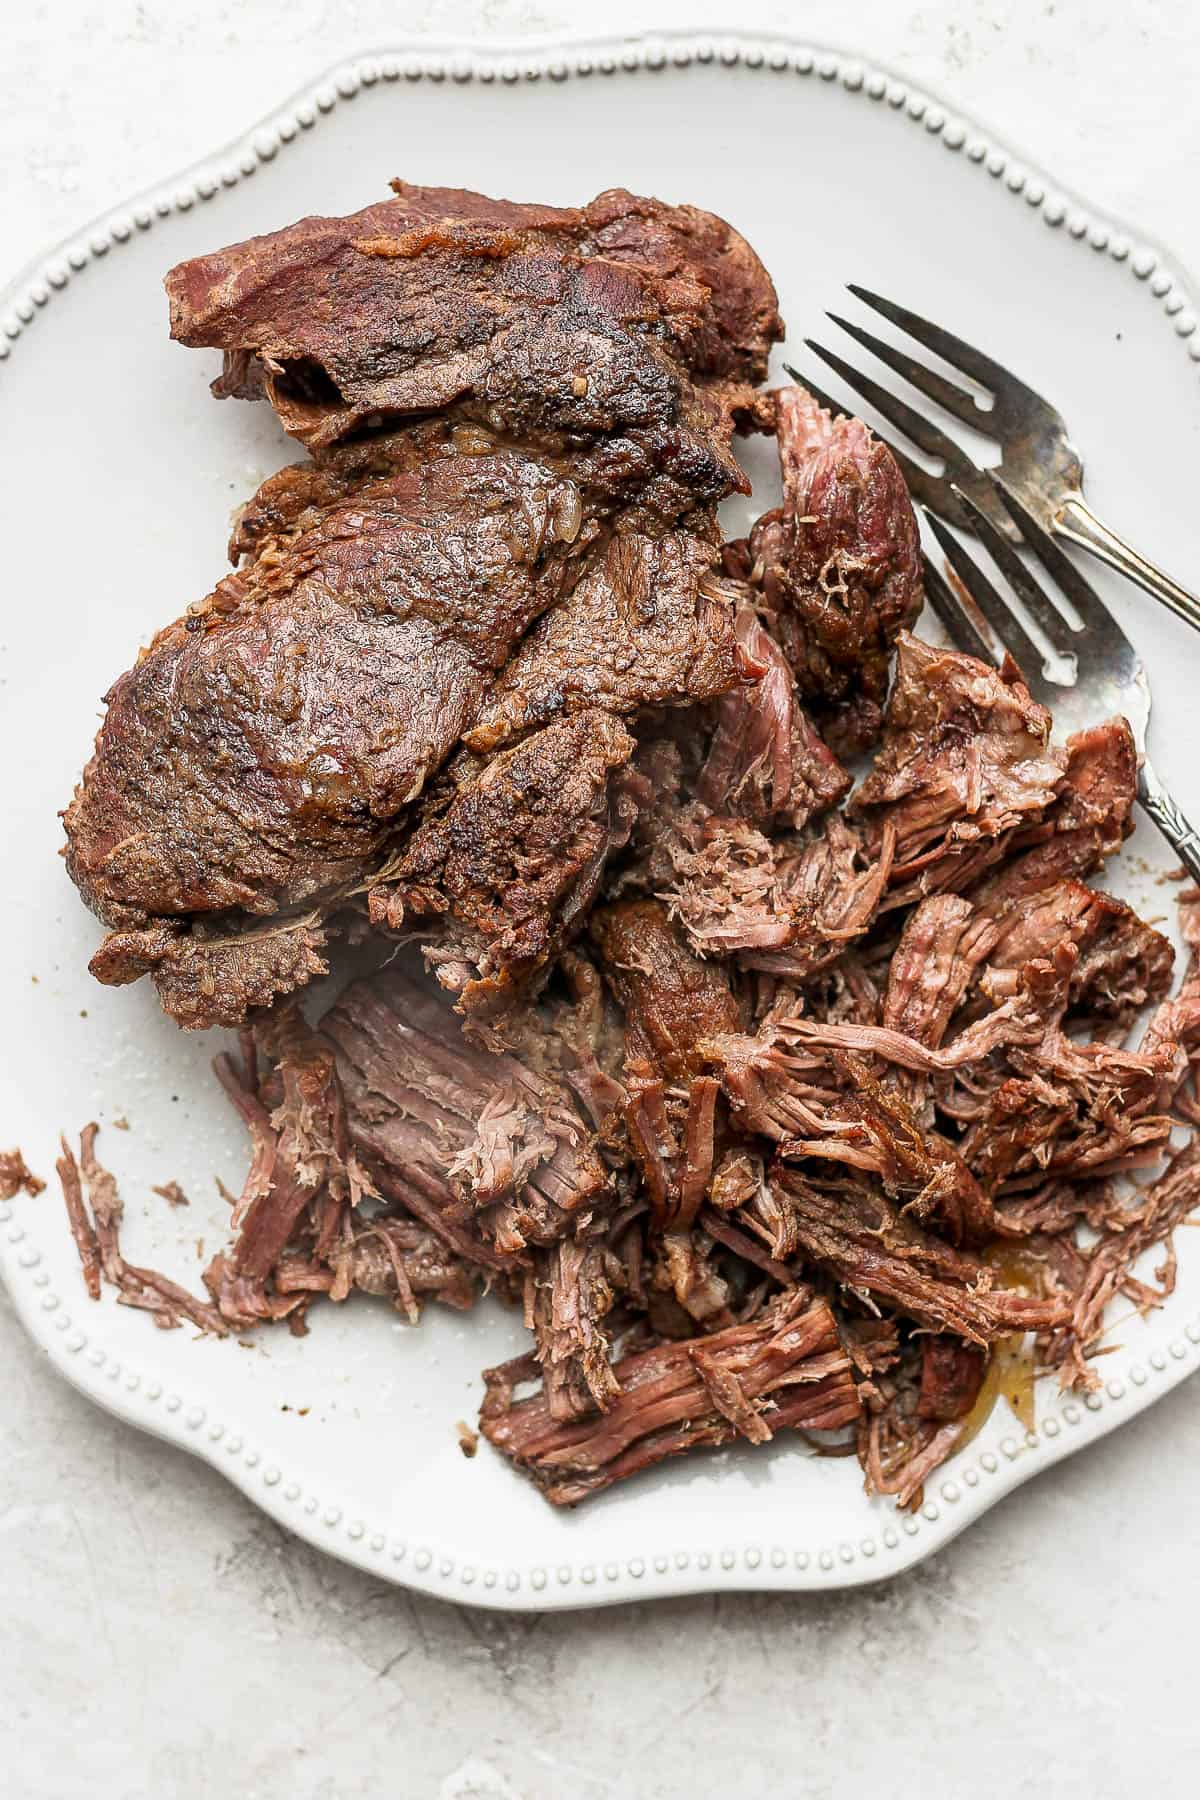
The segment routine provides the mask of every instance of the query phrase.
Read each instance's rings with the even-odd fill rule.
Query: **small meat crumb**
[[[165,1200],[173,1207],[189,1206],[188,1198],[178,1183],[172,1180],[164,1184],[153,1187],[151,1191]]]
[[[126,1132],[130,1130],[130,1123],[127,1117],[123,1115],[112,1120],[113,1128]]]
[[[478,1448],[479,1434],[460,1419],[456,1424],[459,1447],[464,1457],[471,1459],[475,1456]]]
[[[0,1152],[0,1200],[10,1200],[22,1189],[32,1197],[43,1191],[46,1183],[29,1171],[20,1149]]]

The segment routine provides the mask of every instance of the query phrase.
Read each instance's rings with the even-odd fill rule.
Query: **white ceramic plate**
[[[239,1186],[246,1148],[207,1068],[216,1042],[180,1033],[160,1015],[150,986],[104,990],[85,971],[99,932],[61,870],[57,816],[87,755],[100,695],[140,642],[216,579],[231,510],[267,472],[296,455],[266,409],[208,398],[215,358],[170,344],[160,277],[177,260],[311,213],[350,211],[383,194],[391,175],[566,203],[613,184],[709,206],[743,228],[777,279],[795,356],[857,279],[975,337],[1058,402],[1085,451],[1093,500],[1168,567],[1193,576],[1199,334],[1179,276],[1162,251],[1055,188],[1050,179],[923,93],[843,57],[781,40],[530,45],[509,54],[421,46],[339,68],[238,143],[104,219],[29,269],[1,301],[6,590],[0,759],[8,789],[0,1014],[5,1024],[0,1142],[20,1142],[36,1171],[51,1177],[57,1131],[95,1118],[128,1202],[127,1251],[194,1284],[227,1219],[213,1177]],[[469,1463],[457,1449],[455,1421],[476,1416],[480,1368],[514,1351],[524,1336],[513,1319],[490,1305],[464,1320],[431,1309],[416,1332],[368,1303],[316,1309],[308,1339],[268,1331],[249,1348],[155,1331],[146,1316],[86,1298],[56,1191],[0,1208],[0,1265],[24,1324],[67,1379],[120,1416],[203,1455],[285,1526],[383,1577],[443,1595],[504,1607],[559,1607],[713,1588],[815,1588],[879,1579],[926,1556],[1019,1482],[1118,1425],[1193,1369],[1200,1354],[1200,1242],[1183,1231],[1178,1292],[1157,1316],[1121,1325],[1102,1391],[1085,1402],[1040,1392],[1037,1431],[1025,1436],[1005,1408],[934,1484],[915,1519],[864,1497],[856,1464],[814,1460],[794,1444],[686,1460],[562,1516],[485,1448]],[[1193,637],[1148,601],[1098,577],[1145,651],[1159,709],[1155,761],[1187,809],[1200,814]],[[1124,856],[1123,891],[1152,915],[1173,910],[1158,842],[1143,828]],[[176,1212],[148,1191],[175,1178],[192,1201]]]

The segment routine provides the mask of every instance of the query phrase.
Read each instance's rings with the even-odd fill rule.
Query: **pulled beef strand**
[[[514,1386],[534,1373],[528,1358],[486,1372],[487,1394],[481,1413],[481,1429],[490,1442],[532,1478],[553,1505],[569,1505],[668,1458],[701,1447],[715,1447],[739,1439],[761,1445],[785,1428],[831,1431],[855,1422],[861,1412],[847,1356],[828,1305],[803,1288],[774,1300],[753,1319],[697,1341],[659,1345],[620,1360],[615,1367],[622,1393],[602,1416],[565,1424],[552,1418],[544,1393],[522,1400],[513,1399]]]

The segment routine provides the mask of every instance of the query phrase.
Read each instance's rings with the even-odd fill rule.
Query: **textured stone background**
[[[52,1376],[0,1301],[5,1400],[0,1410],[0,1792],[20,1800],[367,1800],[601,1800],[886,1794],[889,1798],[1194,1796],[1199,1747],[1191,1654],[1200,1589],[1195,1503],[1200,1431],[1195,1385],[1187,1385],[1093,1450],[1021,1490],[932,1562],[887,1586],[834,1598],[713,1597],[561,1616],[499,1616],[413,1597],[353,1572],[288,1538],[207,1468],[108,1419]],[[1200,265],[1200,216],[1195,205],[1200,29],[1191,0],[926,4],[916,8],[885,0],[798,5],[609,0],[603,9],[516,0],[444,0],[406,6],[375,0],[210,0],[207,5],[97,0],[95,4],[24,5],[5,24],[0,142],[5,228],[1,276],[126,192],[214,147],[336,58],[412,32],[499,38],[590,24],[614,31],[682,23],[781,26],[873,55],[938,89],[1077,187]]]

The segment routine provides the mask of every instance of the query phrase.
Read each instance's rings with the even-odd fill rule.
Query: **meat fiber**
[[[806,1262],[826,1271],[850,1290],[892,1308],[930,1330],[953,1333],[971,1343],[986,1346],[1015,1331],[1047,1331],[1067,1322],[1061,1301],[1026,1296],[995,1284],[989,1268],[926,1232],[869,1187],[852,1180],[819,1184],[792,1167],[776,1164],[770,1180],[781,1205],[790,1209],[801,1254]]]
[[[603,1242],[566,1238],[548,1250],[534,1251],[525,1286],[525,1322],[534,1335],[548,1412],[553,1419],[571,1419],[587,1415],[596,1409],[608,1410],[621,1389],[609,1359],[609,1340],[603,1324],[613,1307],[624,1273],[619,1260]]]
[[[946,1137],[922,1124],[895,1081],[885,1087],[862,1057],[835,1051],[830,1063],[842,1086],[836,1099],[822,1101],[814,1094],[804,1131],[783,1138],[777,1156],[790,1163],[829,1162],[877,1177],[886,1196],[900,1203],[905,1215],[936,1228],[951,1244],[984,1243],[997,1231],[994,1209],[965,1160]]]
[[[683,820],[672,854],[675,875],[664,891],[695,949],[705,955],[736,955],[741,966],[803,982],[835,959],[869,927],[886,888],[893,852],[894,835],[885,829],[876,858],[866,856],[861,838],[834,812],[806,838],[768,837],[740,821],[717,818]]]
[[[1116,851],[1133,829],[1132,809],[1136,796],[1138,758],[1129,722],[1120,717],[1067,738],[1066,767],[1057,797],[1042,821],[1018,831],[1010,842],[1014,854],[972,890],[972,897],[990,906],[1007,899],[1016,901],[1043,890],[1058,880],[1087,875]]]
[[[624,1084],[626,1092],[625,1121],[655,1218],[681,1229],[690,1225],[707,1190],[715,1161],[717,1082],[706,1072],[701,1047],[708,1038],[737,1029],[741,1019],[725,973],[690,953],[662,905],[649,901],[624,901],[594,914],[591,929],[604,975],[623,1011],[625,1039]]]

